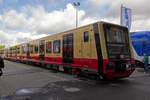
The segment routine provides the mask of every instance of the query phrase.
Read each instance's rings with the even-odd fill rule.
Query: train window
[[[60,51],[61,45],[60,40],[55,40],[53,43],[53,52],[56,53],[60,53]]]
[[[47,42],[46,43],[46,53],[51,53],[52,51],[52,45],[51,41]]]
[[[34,48],[35,53],[38,53],[38,45],[35,45]]]
[[[18,46],[17,50],[17,54],[21,53],[20,52],[20,48]]]
[[[33,53],[33,45],[30,45],[30,53]]]
[[[25,46],[22,46],[22,52],[24,55],[25,51]]]
[[[107,42],[116,43],[125,43],[129,41],[126,41],[126,36],[122,30],[115,29],[111,29],[110,32],[108,29],[106,33],[107,37]]]
[[[89,40],[89,33],[90,32],[86,31],[84,33],[84,42],[88,42]]]

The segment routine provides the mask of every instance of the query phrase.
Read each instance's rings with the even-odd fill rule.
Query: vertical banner
[[[128,27],[129,31],[131,28],[131,19],[132,21],[131,16],[131,9],[129,8],[127,8],[122,5],[121,6],[121,23],[120,21],[121,25]]]

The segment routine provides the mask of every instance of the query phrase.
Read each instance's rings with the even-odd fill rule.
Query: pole
[[[121,9],[120,13],[121,11],[120,16],[120,25],[124,24],[122,22],[122,14],[123,4],[121,4]]]
[[[78,2],[74,2],[73,4],[76,10],[76,29],[78,26],[78,8],[80,5],[80,3]]]
[[[76,6],[76,29],[78,26],[78,10]]]

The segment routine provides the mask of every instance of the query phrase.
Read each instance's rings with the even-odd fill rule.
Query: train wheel
[[[50,64],[46,64],[46,68],[49,69],[51,69],[51,65]]]
[[[102,80],[106,81],[108,79],[103,75],[98,74],[97,77],[98,75],[98,80]]]
[[[63,67],[64,69],[64,73],[68,73],[67,74],[69,73],[69,68],[67,67]]]
[[[26,61],[25,64],[29,65],[29,61]]]
[[[52,69],[56,74],[59,70],[59,66],[54,64],[52,65]]]
[[[44,63],[40,63],[40,67],[45,68],[46,68],[46,64]]]
[[[77,68],[72,68],[72,75],[74,75],[75,77],[79,77],[78,76],[81,72],[81,70]]]

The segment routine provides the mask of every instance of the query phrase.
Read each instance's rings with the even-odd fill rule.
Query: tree
[[[1,49],[5,48],[5,45],[0,45],[0,49]]]

